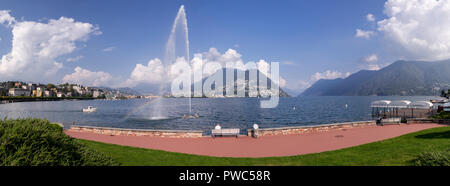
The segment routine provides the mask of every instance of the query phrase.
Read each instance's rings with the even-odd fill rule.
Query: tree
[[[7,85],[8,88],[12,88],[16,85],[14,85],[15,83],[11,81],[9,81],[8,80]]]
[[[50,84],[50,83],[46,85],[46,89],[48,90],[56,87],[54,84]]]
[[[0,89],[0,96],[8,96],[8,92],[4,89]]]

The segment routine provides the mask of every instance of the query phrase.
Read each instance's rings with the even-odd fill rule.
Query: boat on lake
[[[85,112],[96,112],[97,110],[98,109],[91,106],[87,106],[89,107],[86,109],[83,108],[82,111]]]

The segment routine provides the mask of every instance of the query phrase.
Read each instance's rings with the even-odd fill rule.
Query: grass
[[[284,157],[256,158],[226,158],[202,156],[192,155],[131,147],[108,144],[83,140],[78,140],[82,143],[108,155],[118,162],[122,165],[129,166],[139,165],[146,166],[164,166],[168,165],[177,166],[271,166],[332,166],[336,165],[349,166],[403,166],[412,165],[411,161],[421,153],[436,151],[445,151],[450,149],[450,127],[440,127],[413,133],[382,141],[344,149],[314,154]]]

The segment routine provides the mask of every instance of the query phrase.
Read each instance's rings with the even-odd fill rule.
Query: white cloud
[[[100,71],[99,72],[95,72],[84,69],[80,67],[76,67],[73,73],[64,76],[63,81],[66,82],[76,84],[80,84],[90,86],[109,86],[113,84],[114,84],[114,78],[108,73]]]
[[[64,65],[56,60],[56,58],[72,52],[77,48],[76,42],[82,41],[86,41],[91,33],[96,32],[99,28],[87,23],[77,22],[73,20],[75,19],[62,17],[58,19],[51,19],[46,23],[30,21],[16,21],[13,17],[9,15],[9,11],[0,11],[0,23],[7,23],[12,29],[13,40],[11,52],[2,56],[0,63],[0,79],[15,79],[41,81],[48,79],[58,71]]]
[[[287,86],[287,82],[284,78],[280,76],[279,82],[279,86],[282,88]]]
[[[116,49],[116,47],[109,47],[102,50],[104,52],[110,52]]]
[[[170,83],[177,74],[169,73],[170,66],[164,65],[162,60],[156,58],[151,60],[146,64],[137,64],[129,76],[126,80],[121,80],[105,72],[96,72],[81,68],[82,67],[77,67],[72,74],[67,75],[63,78],[64,82],[67,82],[92,86],[128,87],[134,87],[140,84],[151,84],[158,85],[168,83]],[[203,74],[203,79],[215,73],[217,69],[208,69],[205,63],[216,62],[222,65],[225,68],[227,63],[232,63],[234,68],[240,69],[244,63],[241,58],[241,55],[235,50],[229,49],[223,54],[214,48],[210,48],[208,52],[194,54],[194,58],[191,59],[190,63],[192,70],[196,73],[202,70],[199,66],[203,66],[204,73]],[[256,64],[258,69],[262,72],[270,72],[269,63],[264,60],[259,60]],[[284,87],[287,85],[287,81],[281,76],[279,82],[280,87]],[[177,65],[180,62],[185,62],[185,58],[179,57],[173,65]]]
[[[374,62],[378,61],[378,56],[376,54],[373,54],[368,56],[365,58],[366,63],[367,62]]]
[[[363,38],[368,39],[374,35],[375,35],[375,32],[371,31],[366,31],[359,29],[357,29],[356,32],[355,37],[359,38]]]
[[[232,64],[232,68],[233,67],[237,69],[243,70],[244,66],[244,63],[242,59],[242,55],[237,52],[237,51],[233,49],[229,49],[223,54],[222,54],[215,48],[210,48],[208,52],[206,52],[202,53],[203,59],[203,64],[205,64],[211,62],[216,62],[220,64],[224,67],[228,64]],[[259,71],[263,73],[264,73],[267,77],[270,72],[270,64],[261,58],[256,64]],[[208,76],[214,74],[216,70],[217,69],[209,69],[211,70],[206,69],[207,73],[203,76]],[[281,87],[285,86],[286,82],[287,81],[280,76],[280,81],[279,83],[280,87]]]
[[[256,63],[257,65],[258,70],[262,73],[267,76],[270,72],[270,67],[269,63],[264,60],[261,59],[261,60]]]
[[[365,69],[374,71],[379,70],[382,68],[377,64],[367,64],[366,68]]]
[[[206,63],[211,62],[217,62],[224,66],[226,65],[226,63],[242,64],[243,62],[241,58],[243,56],[237,52],[237,51],[233,49],[229,49],[223,54],[222,54],[215,48],[210,48],[208,52],[206,52],[202,53],[204,62]]]
[[[384,34],[388,41],[388,42],[396,44],[401,50],[400,56],[403,56],[408,59],[431,60],[437,60],[450,58],[450,1],[446,0],[388,0],[385,4],[384,14],[389,17],[378,22],[378,30]]]
[[[77,57],[67,58],[66,61],[69,62],[75,62],[80,60],[84,58],[84,56],[75,56]]]
[[[309,80],[302,80],[288,81],[286,87],[288,87],[290,89],[296,89],[302,91],[310,87],[316,82],[319,80],[324,79],[329,79],[346,78],[351,75],[350,72],[343,73],[338,71],[326,70],[328,71],[322,72],[317,72],[312,75],[311,76]]]
[[[334,71],[328,70],[326,71],[321,73],[319,72],[314,73],[311,78],[311,79],[313,82],[317,81],[321,79],[330,79],[345,78],[349,76],[350,74],[349,72],[345,73],[342,73],[338,71]]]
[[[280,64],[292,66],[297,66],[297,64],[291,61],[285,61]]]
[[[192,58],[190,62],[191,68],[194,73],[198,73],[203,71],[203,78],[207,77],[215,73],[217,69],[211,66],[209,67],[204,64],[214,62],[218,63],[226,68],[227,64],[232,64],[231,68],[242,69],[244,65],[241,54],[239,54],[236,50],[232,49],[228,49],[225,53],[221,53],[215,48],[211,48],[206,52],[194,54],[194,58]],[[120,86],[128,86],[133,87],[141,83],[158,84],[166,83],[170,83],[172,79],[177,76],[174,74],[169,74],[168,68],[169,69],[172,67],[164,65],[160,59],[156,58],[151,60],[146,64],[137,64],[132,72],[129,78]],[[270,72],[269,66],[270,67],[269,63],[262,59],[256,62],[258,70],[262,72]],[[286,80],[282,77],[280,77],[280,81],[279,83],[281,87],[286,86]],[[179,57],[174,64],[175,65],[179,62],[184,62],[186,58]],[[199,68],[203,65],[203,69]]]
[[[136,65],[125,85],[133,87],[140,83],[147,83],[158,84],[167,82],[170,79],[166,78],[166,74],[167,76],[166,69],[160,59],[157,58],[150,60],[147,65],[137,64]]]
[[[8,23],[6,24],[11,25],[16,22],[15,18],[13,17],[9,14],[10,10],[0,10],[0,24]]]
[[[374,15],[372,14],[368,14],[366,17],[367,21],[372,22],[374,22],[376,20]]]
[[[360,66],[360,68],[367,70],[379,70],[381,67],[377,64],[378,62],[378,56],[376,54],[372,54],[362,59],[362,64],[358,65]]]

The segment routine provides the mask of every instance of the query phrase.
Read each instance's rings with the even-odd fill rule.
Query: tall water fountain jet
[[[177,44],[176,40],[177,32],[177,28],[181,27],[181,30],[184,34],[184,47],[185,53],[183,54],[187,63],[191,62],[190,61],[189,46],[189,38],[188,27],[185,9],[184,10],[184,5],[181,5],[181,6],[178,11],[177,15],[174,21],[170,35],[166,45],[166,48],[164,62],[166,66],[166,67],[171,65],[175,63],[175,62],[178,57],[183,57],[181,56],[176,53],[177,49],[176,48]],[[189,112],[191,115],[192,111],[192,108],[191,97],[189,97]]]
[[[176,51],[176,32],[179,25],[183,26],[181,28],[184,33],[185,54],[184,54],[188,63],[189,63],[189,42],[187,20],[184,5],[181,5],[178,12],[173,24],[171,32],[168,40],[166,44],[165,57],[164,61],[166,66],[167,64],[168,66],[172,64],[176,61],[176,58],[181,56],[177,56]]]
[[[189,46],[188,31],[187,20],[184,5],[182,5],[179,9],[171,30],[170,35],[166,44],[165,55],[163,61],[163,65],[166,70],[166,73],[168,76],[171,65],[174,64],[177,58],[183,57],[186,62],[190,62],[189,50]],[[160,98],[155,101],[153,109],[153,118],[167,118],[162,115],[161,106],[161,100]],[[180,28],[183,35],[184,39],[183,41],[182,39],[184,51],[180,56],[177,52],[177,32]],[[192,114],[192,106],[191,97],[189,97],[189,113]],[[159,94],[163,93],[164,85],[161,85],[159,89]]]

